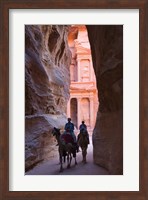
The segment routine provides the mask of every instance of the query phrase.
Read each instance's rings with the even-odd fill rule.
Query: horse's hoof
[[[77,165],[77,162],[75,162],[75,165]]]
[[[68,165],[67,168],[68,169],[71,167]]]

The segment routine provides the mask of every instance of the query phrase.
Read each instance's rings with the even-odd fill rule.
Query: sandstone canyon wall
[[[96,26],[92,25],[88,25],[87,28],[91,47],[93,62],[93,66],[95,71],[97,82],[98,93],[99,101],[99,109],[96,122],[95,128],[93,133],[94,159],[95,163],[100,165],[106,168],[110,171],[110,174],[123,174],[123,27],[119,25],[102,25]]]
[[[70,80],[69,69],[71,58],[71,54],[67,42],[67,36],[69,27],[61,25],[52,25],[48,26],[44,25],[26,25],[25,28],[25,165],[26,171],[32,166],[41,161],[53,156],[53,150],[55,147],[55,142],[51,134],[51,129],[55,126],[58,128],[63,128],[66,121],[66,108],[67,102],[69,98],[69,92]]]

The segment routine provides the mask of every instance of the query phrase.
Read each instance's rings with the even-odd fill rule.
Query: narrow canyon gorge
[[[51,133],[54,126],[63,130],[67,119],[66,113],[67,111],[67,106],[70,96],[70,66],[72,57],[68,43],[68,35],[70,26],[62,25],[26,25],[25,28],[25,170],[27,171],[38,163],[44,160],[50,160],[50,158],[54,157],[54,151],[56,143]],[[95,163],[107,169],[111,175],[123,174],[123,27],[119,25],[86,25],[91,48],[92,58],[98,92],[99,105],[95,127],[93,131],[93,158]]]

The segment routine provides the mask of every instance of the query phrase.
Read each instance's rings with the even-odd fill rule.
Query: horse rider
[[[76,147],[77,152],[79,152],[78,146],[77,143],[76,135],[74,133],[74,125],[71,121],[71,118],[68,118],[68,121],[65,125],[65,130],[64,134],[67,134],[65,133],[70,132],[71,135],[74,141],[74,144]]]
[[[76,141],[76,137],[74,133],[74,125],[71,121],[71,118],[68,118],[68,121],[65,125],[65,131],[68,129],[72,136],[74,140],[75,141]]]
[[[87,136],[88,142],[88,144],[90,144],[89,139],[89,135],[87,129],[87,127],[84,121],[82,121],[82,123],[79,127],[80,132],[85,132]]]

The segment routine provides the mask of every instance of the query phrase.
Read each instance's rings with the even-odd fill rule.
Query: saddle
[[[73,157],[76,157],[76,151],[77,145],[78,144],[74,143],[74,140],[71,134],[67,133],[65,135],[64,133],[61,137],[63,141],[64,139],[64,144],[66,144],[71,143],[73,146],[73,150],[72,151]]]
[[[61,138],[62,138],[62,141],[63,139],[66,144],[69,143],[74,144],[74,142],[73,137],[69,134],[63,134]]]

